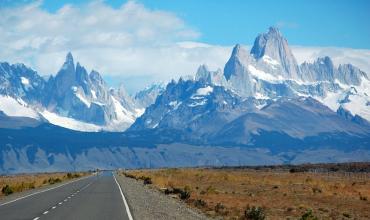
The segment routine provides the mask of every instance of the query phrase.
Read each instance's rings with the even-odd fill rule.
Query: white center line
[[[52,209],[55,209],[56,207],[57,206],[53,206]]]
[[[67,202],[67,199],[64,199],[64,202]]]
[[[32,220],[38,220],[39,218],[40,217],[36,217]]]
[[[92,176],[88,176],[86,177],[85,177],[75,180],[62,184],[58,186],[47,189],[37,192],[21,197],[5,203],[1,204],[0,205],[1,206],[3,206],[14,202],[31,196],[45,192],[61,187],[71,183],[85,179],[90,177]]]
[[[44,214],[45,215],[50,211],[46,211],[42,213]]]

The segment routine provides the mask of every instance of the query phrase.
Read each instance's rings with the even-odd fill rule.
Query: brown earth
[[[125,171],[124,174],[129,177],[143,180],[148,184],[152,183],[157,189],[174,197],[182,198],[189,206],[199,209],[211,217],[221,217],[225,219],[245,219],[245,211],[249,207],[262,207],[268,219],[298,219],[311,210],[313,215],[320,219],[370,219],[370,176],[368,172],[355,172],[349,173],[333,172],[323,173],[297,172],[293,170],[286,170],[237,168],[216,169],[208,168],[190,168],[188,169],[170,169]],[[184,196],[185,192],[189,192],[191,197]]]

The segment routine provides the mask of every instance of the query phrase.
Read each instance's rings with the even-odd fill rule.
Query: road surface
[[[128,205],[124,198],[120,186],[111,172],[103,172],[98,176],[94,176],[81,179],[54,187],[47,190],[24,197],[20,197],[14,201],[0,203],[0,220],[21,220],[25,219],[32,220],[44,219],[63,220],[100,220],[104,219],[115,220],[132,220],[131,214],[129,210]]]

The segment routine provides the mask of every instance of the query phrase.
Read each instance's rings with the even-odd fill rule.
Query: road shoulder
[[[122,175],[116,175],[117,180],[119,183],[126,198],[128,203],[134,219],[147,220],[157,219],[162,220],[173,220],[171,219],[182,220],[195,219],[204,220],[208,219],[207,217],[197,211],[190,208],[185,204],[175,199],[169,197],[161,193],[156,190],[144,185],[140,182],[133,179],[128,178]]]

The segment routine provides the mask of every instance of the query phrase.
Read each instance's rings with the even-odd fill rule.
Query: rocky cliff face
[[[36,72],[22,64],[11,64],[4,62],[0,64],[0,94],[4,96],[9,96],[20,99],[27,102],[33,103],[37,104],[41,97],[44,97],[43,91],[46,85],[46,83],[43,78],[39,76]]]
[[[291,51],[288,45],[287,41],[282,35],[278,29],[274,27],[270,27],[267,33],[260,34],[256,39],[250,53],[257,61],[261,60],[272,67],[275,71],[275,75],[279,75],[287,79],[299,79],[299,69],[296,60]]]
[[[165,88],[165,84],[163,83],[155,83],[157,84],[153,84],[140,91],[135,94],[134,101],[137,107],[140,108],[144,109],[154,103],[157,97],[163,92]]]

